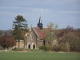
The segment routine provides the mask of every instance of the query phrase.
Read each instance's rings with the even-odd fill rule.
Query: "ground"
[[[63,52],[65,53],[55,52],[0,52],[0,60],[80,60],[80,53],[69,53]]]

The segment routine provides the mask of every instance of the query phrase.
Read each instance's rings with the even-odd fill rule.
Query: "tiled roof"
[[[41,29],[38,27],[33,27],[34,32],[37,34],[40,39],[44,39],[46,35],[47,28],[43,28],[43,30],[39,30]]]
[[[48,34],[49,30],[48,28],[43,28],[42,32],[46,35],[45,36]]]

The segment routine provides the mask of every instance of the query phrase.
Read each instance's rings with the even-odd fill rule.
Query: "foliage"
[[[18,40],[18,49],[20,46],[20,40],[24,40],[24,34],[28,31],[28,27],[27,22],[23,17],[24,16],[19,15],[17,16],[16,17],[14,22],[13,20],[13,29],[14,29],[12,34],[15,39]]]
[[[2,46],[5,50],[5,48],[9,48],[15,46],[16,44],[16,42],[14,38],[10,36],[2,36],[4,37],[0,38],[0,42],[1,48]]]
[[[47,24],[47,26],[49,30],[49,31],[53,31],[53,28],[54,24],[50,22],[51,23]]]
[[[56,51],[54,52],[63,51],[67,51],[67,48],[64,46],[52,46],[54,47],[46,46],[40,46],[39,49],[46,51]]]
[[[61,37],[65,34],[71,32],[73,32],[74,28],[73,30],[73,27],[68,26],[64,29],[62,29],[58,30],[58,32],[57,36],[60,37]]]
[[[50,22],[49,21],[49,25],[48,23],[47,26],[49,30],[49,32],[57,29],[58,27],[57,23],[55,26],[54,23]]]
[[[67,47],[67,51],[80,51],[80,29],[72,29],[74,28],[69,26],[66,28],[61,30],[61,31],[58,35],[59,39],[58,42],[59,46],[63,46]]]
[[[16,51],[23,51],[25,49],[21,48],[16,48],[16,47],[11,50]]]
[[[58,25],[54,25],[51,21],[48,25],[47,23],[48,30],[48,34],[47,32],[45,39],[46,43],[46,45],[48,45],[52,46],[54,38],[55,40],[56,38],[56,34],[55,36],[54,30],[55,32],[58,27]]]
[[[73,27],[69,26],[67,26],[64,30],[63,28],[64,32],[64,33],[68,33],[73,31]]]
[[[45,51],[49,51],[51,48],[48,46],[41,46],[38,48]]]
[[[66,33],[64,36],[64,40],[69,43],[70,49],[70,51],[80,51],[80,37],[78,36],[77,35],[75,32],[68,32],[70,33]]]
[[[15,39],[23,39],[24,38],[22,34],[23,34],[23,31],[27,31],[28,27],[27,22],[23,17],[23,16],[18,15],[15,19],[15,21],[13,21],[13,26],[14,32],[13,30],[13,35]]]
[[[0,36],[2,36],[6,35],[11,36],[12,34],[12,30],[0,30]]]
[[[59,50],[60,52],[60,47],[58,46],[53,46],[51,50],[54,51],[58,52]]]
[[[51,51],[56,51],[54,52],[63,51],[61,52],[65,51],[66,53],[67,49],[65,46],[53,46],[51,49]]]
[[[4,50],[3,49],[0,45],[0,50]]]
[[[62,51],[66,52],[67,50],[68,49],[64,46],[60,46],[60,51]]]
[[[53,44],[53,40],[56,40],[56,34],[55,36],[54,32],[49,32],[46,36],[45,41],[46,39],[46,45],[52,46]]]

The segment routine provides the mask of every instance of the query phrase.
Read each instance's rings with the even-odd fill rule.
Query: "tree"
[[[47,25],[47,26],[49,30],[49,32],[53,31],[54,24],[51,22],[48,24]]]
[[[4,49],[7,48],[7,49],[12,47],[16,45],[16,43],[15,39],[11,36],[4,36],[0,38],[0,44]]]
[[[53,32],[57,32],[58,25],[56,24],[55,26],[54,23],[50,22],[49,23],[48,25],[47,23],[48,31],[50,32],[55,31]]]
[[[67,42],[69,44],[70,50],[71,51],[80,51],[80,36],[79,38],[75,32],[68,32],[70,33],[66,33],[64,36],[63,40]]]
[[[24,35],[28,30],[28,26],[27,22],[23,17],[22,15],[18,15],[18,17],[17,15],[14,22],[13,20],[13,29],[14,29],[12,34],[15,39],[18,40],[18,48],[20,48],[20,40],[24,40]]]
[[[54,41],[56,38],[56,36],[54,32],[58,27],[58,25],[54,25],[54,24],[50,22],[51,23],[47,24],[48,30],[48,32],[45,38],[46,42],[48,42],[48,43],[51,47],[53,43],[53,39]]]
[[[60,36],[60,38],[64,36],[64,34],[71,32],[73,32],[74,28],[73,30],[73,27],[68,26],[64,29],[58,30],[59,33],[57,35],[59,39]]]
[[[68,33],[73,31],[73,27],[69,26],[67,26],[64,30],[63,28],[64,33]]]

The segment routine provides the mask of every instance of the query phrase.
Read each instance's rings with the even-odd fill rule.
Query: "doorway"
[[[35,45],[33,45],[33,49],[35,49]]]
[[[30,43],[28,46],[28,49],[30,49]]]

